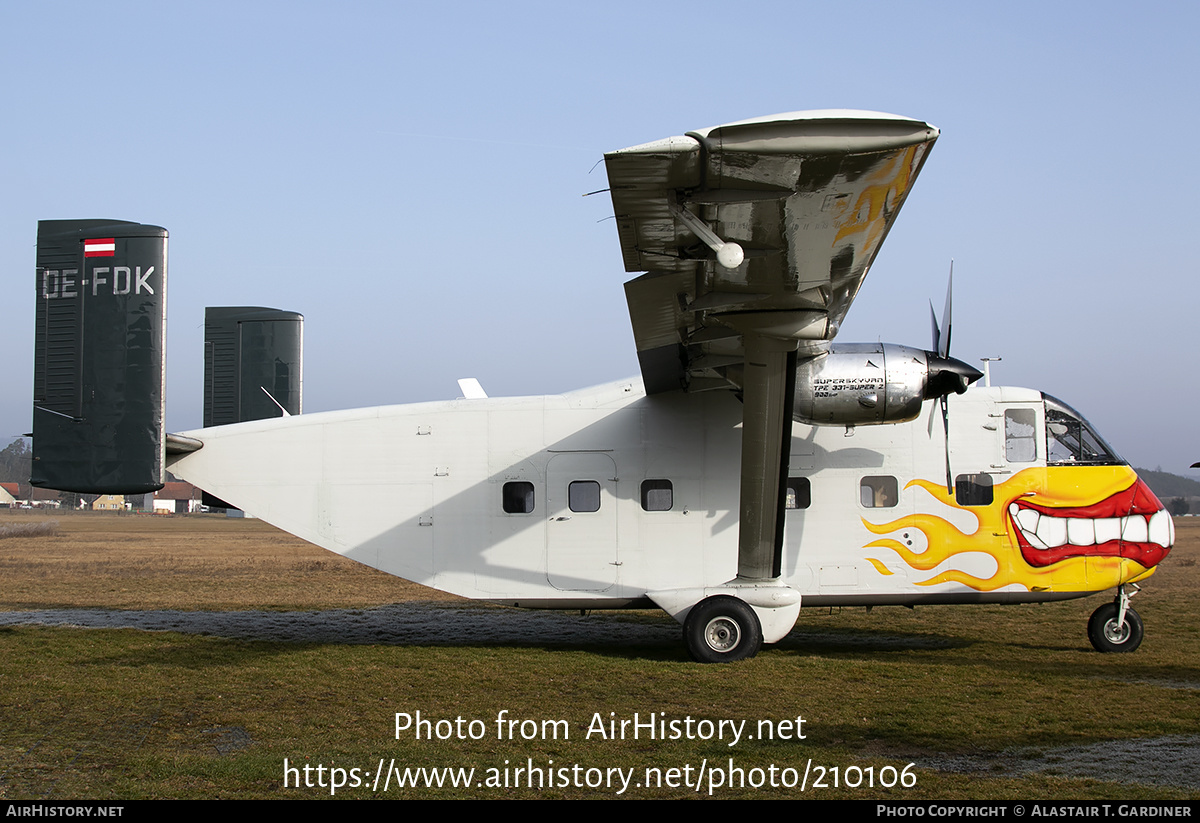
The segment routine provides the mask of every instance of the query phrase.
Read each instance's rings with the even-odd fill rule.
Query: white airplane
[[[660,607],[681,623],[691,656],[702,663],[745,659],[789,634],[802,607],[1035,602],[1073,598],[1117,588],[1088,624],[1091,642],[1100,651],[1133,651],[1144,630],[1128,599],[1167,554],[1173,542],[1172,520],[1147,487],[1076,411],[1048,395],[1027,389],[970,386],[981,373],[949,355],[949,304],[930,351],[889,344],[831,344],[939,132],[925,122],[874,112],[835,110],[784,114],[709,128],[605,155],[625,268],[641,274],[625,284],[642,376],[561,396],[494,398],[470,382],[459,400],[256,420],[160,437],[154,447],[173,473],[292,534],[372,567],[459,596],[526,608],[613,609]],[[40,305],[64,299],[68,274],[39,260]],[[55,409],[35,399],[35,449],[39,415],[52,446]],[[98,292],[73,284],[89,276],[86,259],[69,286],[93,302]],[[96,250],[95,226],[74,233]]]

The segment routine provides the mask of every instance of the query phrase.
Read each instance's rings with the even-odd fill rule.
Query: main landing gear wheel
[[[1116,603],[1106,603],[1095,610],[1088,622],[1088,633],[1091,643],[1096,650],[1103,653],[1134,652],[1142,641],[1144,633],[1143,623],[1139,615],[1131,608],[1126,608],[1124,624],[1118,622],[1118,607]]]
[[[735,597],[726,595],[717,595],[703,600],[691,609],[684,624],[684,637],[693,660],[702,663],[716,663],[729,662],[751,658],[760,650],[763,642],[761,625],[757,616],[749,605]]]

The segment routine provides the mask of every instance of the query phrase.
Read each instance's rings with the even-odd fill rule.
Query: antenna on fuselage
[[[463,399],[487,399],[488,395],[476,378],[463,378],[457,380]]]
[[[984,387],[991,387],[990,378],[990,362],[997,362],[1003,359],[1000,357],[985,357],[980,359],[984,364]]]
[[[278,407],[281,412],[283,417],[289,417],[293,415],[277,400],[265,386],[260,386],[261,389],[274,404]]]

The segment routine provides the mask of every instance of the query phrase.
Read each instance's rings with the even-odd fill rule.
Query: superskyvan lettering
[[[150,266],[144,272],[140,265],[132,268],[124,266],[96,266],[90,269],[90,276],[79,279],[79,269],[51,270],[41,270],[41,298],[46,299],[71,298],[84,294],[95,296],[110,294],[116,296],[128,295],[157,294],[149,279],[155,272],[155,266]]]

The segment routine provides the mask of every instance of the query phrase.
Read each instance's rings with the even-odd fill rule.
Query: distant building
[[[154,493],[153,509],[155,513],[183,514],[198,511],[201,506],[201,490],[189,483],[178,481],[173,481],[165,484],[163,488]]]
[[[90,508],[94,511],[104,511],[109,512],[126,510],[127,506],[123,495],[117,495],[105,494],[97,497],[91,504]]]
[[[61,500],[60,495],[64,493],[57,490],[45,488],[31,487],[27,501],[33,508],[52,508],[56,509],[61,507]]]

